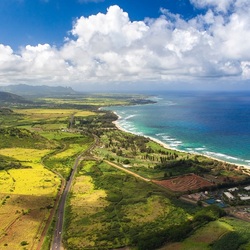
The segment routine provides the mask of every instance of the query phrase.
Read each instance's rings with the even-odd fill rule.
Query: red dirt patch
[[[214,186],[214,184],[203,178],[197,175],[193,174],[186,174],[188,175],[183,175],[178,177],[166,180],[160,181],[152,181],[155,183],[159,185],[169,189],[176,192],[182,192],[190,190],[198,190],[196,189],[207,187]]]

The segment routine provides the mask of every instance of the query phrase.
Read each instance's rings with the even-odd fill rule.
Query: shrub
[[[27,241],[23,241],[19,244],[22,246],[25,246],[29,244]]]
[[[130,161],[127,159],[126,159],[122,162],[125,164],[130,164]]]

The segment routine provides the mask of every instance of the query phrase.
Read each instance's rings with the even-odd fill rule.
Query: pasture
[[[114,94],[108,94],[102,93],[104,94],[94,94],[88,95],[74,96],[74,98],[48,98],[50,97],[45,98],[41,98],[42,101],[47,101],[45,102],[49,104],[51,103],[59,105],[65,105],[72,106],[70,105],[80,106],[84,105],[84,106],[88,107],[88,109],[92,108],[92,106],[97,107],[103,106],[118,105],[131,105],[131,102],[135,102],[135,100],[139,101],[146,97],[142,95],[135,95],[137,94],[132,95],[128,94],[129,95],[123,94],[124,95]]]
[[[86,117],[91,115],[95,115],[95,113],[91,111],[80,110],[76,109],[58,109],[40,108],[38,109],[16,109],[14,110],[17,115],[22,115],[22,119],[17,123],[21,125],[28,122],[33,125],[32,126],[36,125],[37,130],[39,128],[57,129],[61,127],[56,127],[55,123],[63,127],[60,128],[64,128],[67,124],[71,118],[72,115],[83,117]]]

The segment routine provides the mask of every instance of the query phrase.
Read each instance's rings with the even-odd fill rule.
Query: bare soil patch
[[[158,181],[152,181],[155,183],[159,185],[169,189],[176,192],[184,192],[190,190],[198,190],[196,189],[207,187],[214,186],[214,184],[207,180],[197,175],[193,174],[186,174],[188,175],[183,175],[178,177],[166,180]]]

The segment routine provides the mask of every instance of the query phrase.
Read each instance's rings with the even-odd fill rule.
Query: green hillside
[[[45,149],[49,149],[54,147],[55,145],[54,143],[36,133],[30,131],[26,129],[12,128],[0,128],[0,148],[6,148],[19,147],[24,148]]]

